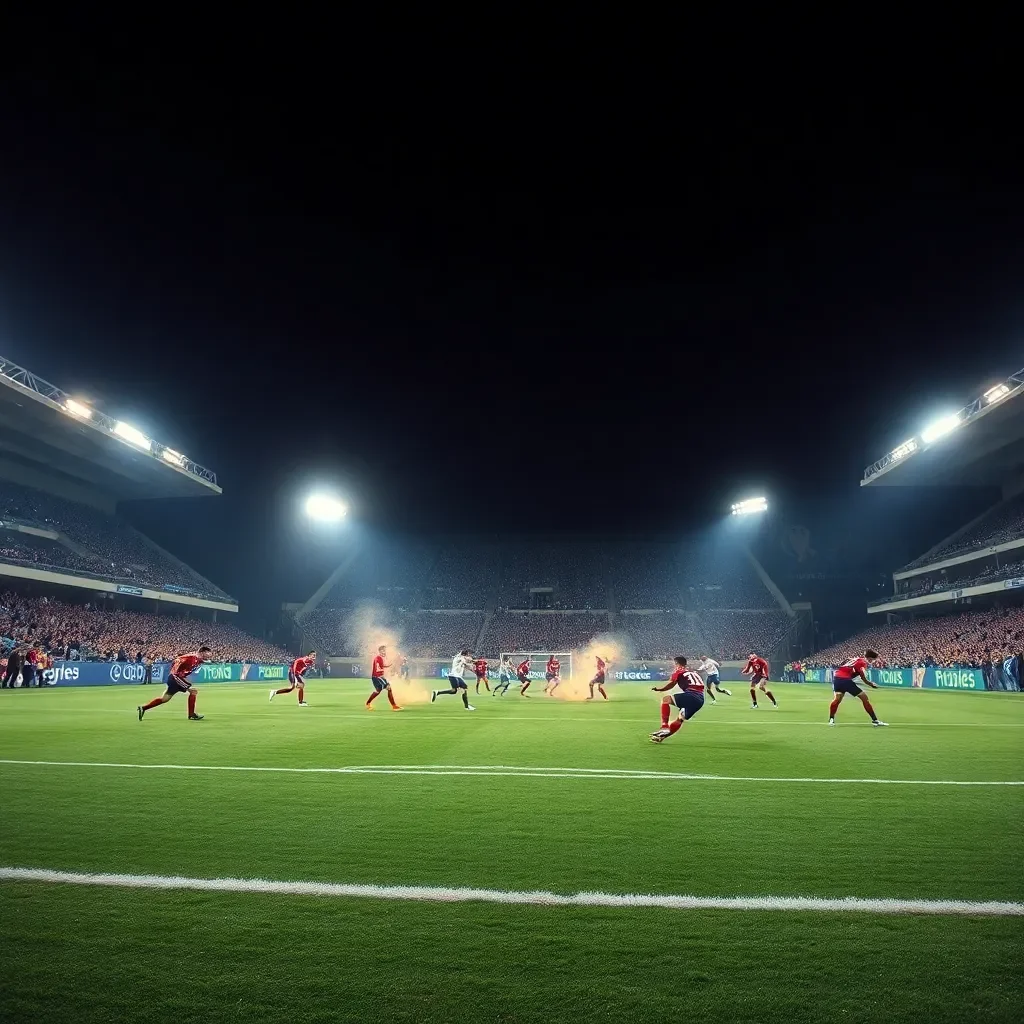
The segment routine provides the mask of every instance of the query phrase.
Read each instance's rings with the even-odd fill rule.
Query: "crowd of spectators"
[[[51,568],[79,573],[84,572],[96,572],[100,565],[97,559],[84,557],[58,543],[48,542],[23,533],[2,530],[0,534],[0,560],[10,563],[15,563],[42,568]]]
[[[614,545],[610,553],[609,573],[617,604],[620,609],[634,608],[645,609],[669,609],[681,607],[682,593],[678,546],[666,544],[634,544]]]
[[[527,609],[533,606],[530,587],[552,588],[551,607],[582,610],[607,607],[607,590],[603,547],[595,543],[563,543],[539,542],[535,543],[510,543],[501,547],[497,604],[504,608]]]
[[[713,612],[699,612],[696,617],[698,630],[707,640],[717,660],[736,660],[746,658],[752,651],[769,657],[781,644],[793,623],[781,610],[749,611],[718,610]]]
[[[1024,491],[994,507],[961,535],[909,563],[905,568],[914,568],[961,555],[977,549],[981,549],[1024,537]]]
[[[695,609],[755,609],[778,607],[775,599],[760,579],[743,550],[734,544],[718,543],[688,545],[683,556],[683,577],[687,600],[687,607]]]
[[[624,612],[619,619],[621,630],[631,638],[633,652],[638,659],[667,659],[683,653],[688,656],[714,653],[704,638],[693,629],[692,617],[683,612],[669,611],[665,612]]]
[[[183,564],[162,553],[119,517],[106,514],[95,508],[5,481],[0,481],[0,516],[51,530],[64,535],[96,558],[87,568],[99,578],[145,584],[159,589],[169,585],[203,596],[228,598],[222,590]]]
[[[919,666],[983,668],[986,663],[1024,654],[1024,608],[1013,607],[982,610],[930,618],[917,618],[898,623],[876,626],[804,659],[807,667],[827,667],[836,665],[857,652],[870,648],[879,653],[881,667],[908,668]]]
[[[997,559],[990,559],[973,561],[966,565],[974,567],[985,565],[978,572],[964,571],[957,575],[944,572],[930,573],[897,581],[897,592],[887,601],[897,601],[924,595],[985,584],[1024,576],[1024,560],[1017,560],[996,564]],[[954,568],[963,569],[962,565]]]
[[[608,632],[610,626],[607,614],[580,612],[529,612],[501,611],[494,614],[480,645],[481,649],[493,653],[504,651],[543,651],[566,652],[585,646],[598,634]]]
[[[232,624],[106,608],[103,600],[75,605],[48,597],[28,598],[8,591],[0,596],[0,637],[5,648],[25,644],[60,658],[88,660],[167,660],[205,643],[210,644],[217,660],[228,662],[263,662],[280,663],[291,659],[282,649],[251,636]]]

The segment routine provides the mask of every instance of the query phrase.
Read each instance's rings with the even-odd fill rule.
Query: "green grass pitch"
[[[781,708],[752,710],[741,683],[660,747],[647,740],[658,723],[657,696],[640,684],[613,685],[607,704],[471,695],[480,710],[467,714],[454,696],[391,713],[384,697],[367,713],[365,682],[312,680],[302,709],[289,694],[269,703],[264,685],[202,685],[199,722],[187,722],[183,697],[136,720],[135,705],[158,693],[158,687],[99,687],[0,692],[0,866],[148,875],[576,892],[1024,901],[1024,787],[781,781],[827,779],[1006,782],[1024,780],[1024,700],[1015,695],[882,690],[871,695],[889,729],[873,729],[858,703],[846,699],[837,729],[828,729],[826,687],[777,685]],[[146,889],[0,880],[0,1018],[10,1021],[543,1021],[910,1021],[1019,1020],[1024,1000],[1024,918],[542,905]],[[281,768],[422,765],[424,774],[257,772],[101,767],[97,764]],[[731,780],[602,775],[609,771],[727,776]]]

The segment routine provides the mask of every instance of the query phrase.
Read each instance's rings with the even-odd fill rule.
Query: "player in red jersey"
[[[521,685],[520,695],[525,696],[530,684],[530,680],[529,676],[530,670],[530,660],[528,656],[521,662],[520,662],[516,669],[517,678]]]
[[[491,692],[488,679],[488,663],[486,659],[482,658],[476,658],[473,663],[474,672],[476,677],[476,693],[480,693],[480,685],[483,681],[487,692]]]
[[[660,687],[652,687],[653,691],[662,693],[661,717],[662,727],[650,735],[652,742],[660,743],[680,729],[687,720],[691,718],[703,708],[705,697],[705,684],[698,672],[687,669],[687,660],[683,655],[674,658],[675,668],[668,683]],[[676,720],[669,724],[670,710],[673,704],[678,708],[678,714]],[[668,693],[678,686],[681,692]]]
[[[594,700],[594,688],[596,686],[604,699],[608,701],[608,696],[604,688],[604,684],[606,680],[606,672],[611,663],[599,655],[596,658],[596,674],[589,684],[590,695],[587,699]]]
[[[751,652],[747,664],[741,672],[752,675],[750,690],[753,709],[757,709],[757,692],[758,686],[766,694],[776,708],[779,706],[771,691],[767,689],[766,683],[769,677],[769,664],[765,659]]]
[[[187,680],[187,676],[195,672],[209,657],[212,649],[207,645],[203,645],[195,652],[178,656],[173,660],[164,694],[137,708],[138,717],[141,722],[146,711],[171,700],[178,692],[188,693],[187,710],[188,720],[202,720],[204,716],[196,714],[195,709],[198,690]]]
[[[392,709],[396,711],[401,710],[393,695],[390,685],[384,675],[384,671],[392,665],[385,660],[387,645],[380,645],[373,660],[371,671],[371,680],[374,690],[367,700],[365,705],[368,710],[373,710],[372,706],[373,702],[382,692],[386,692]]]
[[[279,694],[291,693],[297,689],[298,706],[309,706],[304,698],[304,676],[309,669],[315,666],[317,656],[315,651],[311,651],[305,656],[294,659],[288,671],[289,686],[283,688],[270,690],[269,699],[272,703],[275,696]]]
[[[875,651],[869,649],[864,652],[864,656],[848,659],[835,672],[833,678],[834,697],[829,709],[829,725],[834,727],[836,712],[846,693],[859,697],[875,728],[889,724],[879,720],[866,694],[855,681],[858,678],[871,688],[879,688],[867,676],[867,668],[879,657]]]
[[[560,661],[553,653],[549,658],[546,664],[545,677],[546,683],[544,691],[546,695],[552,696],[560,683]]]

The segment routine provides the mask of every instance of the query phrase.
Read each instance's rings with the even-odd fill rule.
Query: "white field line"
[[[451,903],[480,902],[519,905],[706,910],[854,912],[903,915],[1024,916],[1024,904],[1001,901],[930,900],[787,897],[703,897],[699,896],[590,893],[560,894],[542,891],[520,891],[422,886],[388,886],[230,878],[213,878],[105,873],[95,874],[0,866],[0,881],[38,882],[105,887],[327,897],[364,898]]]
[[[122,763],[0,759],[0,765],[74,767],[136,770],[159,770],[258,773],[353,775],[494,776],[593,779],[778,783],[907,785],[969,787],[1024,787],[1024,781],[917,780],[913,779],[811,777],[773,777],[731,776],[697,773],[676,773],[622,769],[554,768],[543,767],[430,765],[375,765],[323,767],[249,766]]]

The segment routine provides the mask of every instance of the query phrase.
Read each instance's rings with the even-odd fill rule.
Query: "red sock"
[[[600,686],[598,687],[599,691],[606,700],[608,699],[608,696],[606,692],[603,687],[603,686],[598,685]]]
[[[304,702],[304,687],[300,686],[298,689],[298,700],[300,703]]]
[[[756,705],[757,702],[756,689],[757,688],[751,687],[750,692],[752,700],[752,703]]]
[[[661,708],[661,719],[663,728],[667,728],[669,723],[670,709],[670,705],[666,703],[662,703]]]
[[[194,714],[196,705],[197,695],[194,691],[189,691],[188,696],[188,715],[190,716]]]
[[[397,704],[390,688],[387,691],[388,699],[392,707],[397,707]]]
[[[669,726],[669,730],[670,734],[676,733],[682,726],[684,722],[684,719],[678,718]]]
[[[770,700],[775,704],[775,700],[770,690],[765,690],[766,694]]]
[[[830,703],[829,710],[829,717],[834,718],[836,714],[839,704],[840,703],[838,698],[836,698]]]
[[[294,687],[290,686],[286,688],[280,688],[275,691],[275,695],[285,694],[293,691]]]
[[[369,705],[379,696],[381,691],[375,689],[366,702],[367,705]]]
[[[143,706],[143,711],[147,711],[165,702],[160,698],[155,698]]]
[[[525,693],[528,688],[530,684],[529,680],[522,685],[521,690],[521,694],[525,694]]]
[[[872,720],[876,720],[876,715],[870,702],[864,699],[863,704],[866,711],[868,713]]]

